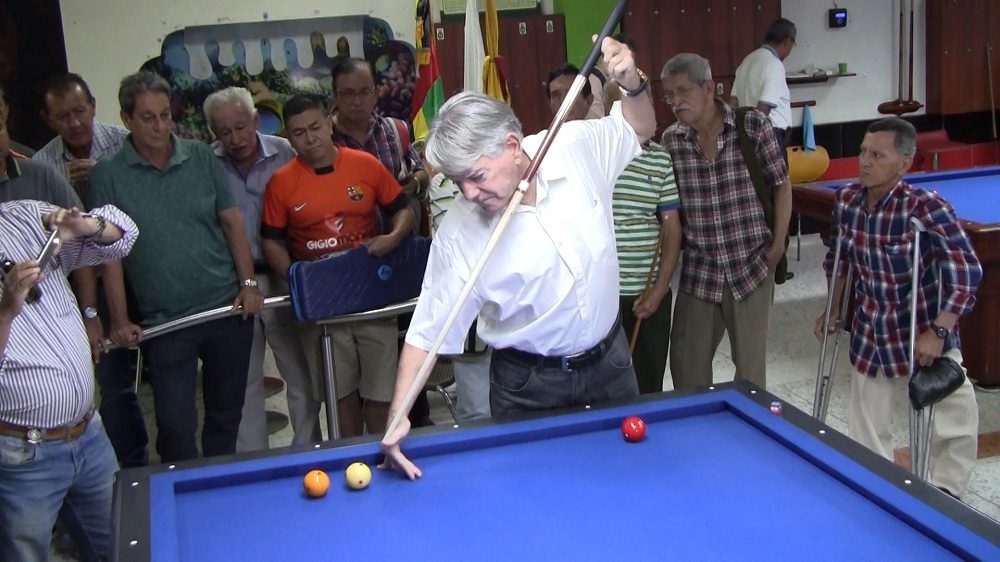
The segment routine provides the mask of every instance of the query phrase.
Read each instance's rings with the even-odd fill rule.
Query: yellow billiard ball
[[[305,476],[303,482],[303,486],[306,493],[312,497],[322,497],[327,493],[329,486],[329,477],[324,471],[316,469],[308,472]]]
[[[347,467],[345,471],[345,481],[349,487],[356,490],[360,490],[365,488],[369,485],[371,478],[371,470],[364,462],[354,462]]]

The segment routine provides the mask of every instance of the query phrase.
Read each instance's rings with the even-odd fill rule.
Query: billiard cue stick
[[[992,129],[992,136],[993,140],[997,140],[998,136],[996,120],[996,108],[994,98],[994,94],[992,74],[991,55],[991,45],[988,41],[986,44],[986,53],[988,77],[988,83],[990,98],[991,121]]]
[[[642,295],[645,295],[651,286],[655,271],[657,270],[657,266],[661,260],[661,256],[660,252],[666,224],[666,219],[663,219],[658,230],[656,243],[653,258],[647,276],[644,289]],[[638,333],[642,322],[641,318],[636,317],[630,337],[629,342],[629,350],[631,355],[633,353],[637,340]]]
[[[564,122],[571,107],[576,101],[588,79],[589,75],[601,53],[601,44],[605,38],[609,36],[620,20],[627,4],[627,0],[618,0],[608,17],[547,131],[536,154],[519,183],[477,262],[438,334],[427,353],[405,395],[402,403],[393,415],[387,426],[385,436],[391,435],[397,428],[403,416],[409,412],[419,392],[423,389],[434,365],[439,350],[479,277],[496,244],[506,228],[535,175],[556,135]]]

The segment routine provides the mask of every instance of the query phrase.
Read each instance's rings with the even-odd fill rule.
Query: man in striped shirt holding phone
[[[100,208],[86,215],[37,201],[21,200],[0,204],[0,255],[4,271],[0,296],[0,560],[46,560],[54,522],[58,514],[75,540],[82,560],[103,559],[108,555],[113,480],[118,464],[98,413],[94,412],[94,374],[88,338],[64,272],[121,258],[128,253],[139,232],[130,218],[111,205]],[[59,229],[58,251],[40,268],[37,259],[52,230]],[[33,289],[37,298],[26,298]]]

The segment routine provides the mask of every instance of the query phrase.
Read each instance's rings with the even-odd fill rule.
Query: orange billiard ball
[[[315,469],[308,472],[305,476],[303,482],[303,486],[306,493],[312,497],[322,497],[328,492],[330,482],[328,475],[322,470]]]
[[[351,489],[360,490],[365,488],[369,485],[371,478],[371,470],[364,462],[354,462],[347,467],[345,471],[345,482]]]

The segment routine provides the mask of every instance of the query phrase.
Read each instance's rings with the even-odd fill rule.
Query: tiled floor
[[[819,346],[812,334],[812,325],[825,302],[826,284],[819,265],[824,251],[817,234],[802,238],[801,261],[794,261],[796,241],[792,241],[790,268],[796,274],[793,279],[777,288],[768,345],[768,390],[805,411],[811,411]],[[1000,522],[1000,456],[979,458],[967,494],[963,499],[967,504]],[[1000,394],[976,393],[980,415],[981,450],[997,453],[1000,427]],[[827,423],[838,431],[847,432],[846,401],[848,393],[848,375],[850,367],[844,348],[839,357]],[[724,339],[715,359],[715,381],[731,381],[734,370],[730,359],[728,342]],[[893,427],[896,447],[907,447],[908,437],[905,404],[899,403]],[[451,422],[441,398],[431,393],[432,419],[440,423]],[[270,436],[271,447],[279,447],[289,444],[292,436],[290,427],[286,427]],[[283,391],[267,400],[268,410],[287,412]],[[153,428],[151,397],[147,388],[142,401],[149,427]],[[265,372],[277,373],[269,354]],[[668,372],[665,382],[665,391],[672,388]],[[69,560],[55,554],[52,560]]]

